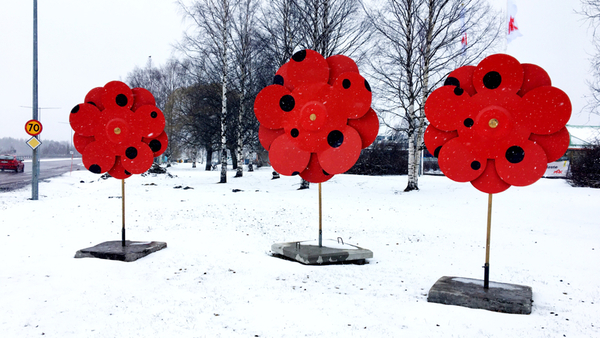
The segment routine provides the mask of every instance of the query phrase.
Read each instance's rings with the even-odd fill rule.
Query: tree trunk
[[[239,163],[236,155],[236,151],[235,147],[233,147],[229,149],[229,153],[231,154],[232,164],[232,169],[236,170],[239,166]]]
[[[212,148],[208,147],[206,147],[206,158],[205,171],[211,171],[212,169],[212,156],[213,152]]]
[[[416,190],[418,190],[418,175],[416,175],[416,169],[418,165],[416,161],[415,154],[417,153],[415,150],[415,137],[414,132],[408,134],[408,181],[407,186],[404,191],[406,192]]]
[[[228,46],[228,32],[227,28],[229,18],[227,14],[223,17],[222,28],[222,32],[221,30],[223,44],[222,47],[221,63],[222,69],[222,101],[221,124],[221,166],[220,183],[227,183],[227,160],[226,137],[226,128],[227,106],[227,95],[228,73],[228,64],[227,60]]]

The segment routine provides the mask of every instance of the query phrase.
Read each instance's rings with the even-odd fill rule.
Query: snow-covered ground
[[[366,265],[307,266],[270,256],[271,243],[317,239],[318,230],[318,188],[298,192],[299,177],[283,177],[271,181],[271,168],[263,168],[236,179],[231,171],[228,184],[216,184],[220,173],[191,168],[191,164],[179,164],[169,169],[174,176],[136,176],[126,180],[126,210],[127,238],[131,240],[168,242],[168,248],[131,263],[88,258],[74,259],[75,251],[109,240],[120,240],[121,214],[121,182],[114,179],[104,180],[86,171],[77,171],[39,184],[40,201],[30,201],[30,188],[0,194],[0,336],[5,337],[327,337],[600,337],[600,190],[571,187],[563,180],[542,179],[530,187],[514,188],[493,197],[491,281],[528,285],[533,288],[533,311],[531,315],[511,315],[426,302],[428,290],[441,276],[483,278],[488,197],[468,184],[455,183],[444,177],[425,176],[420,179],[420,192],[403,193],[407,177],[377,177],[338,175],[322,185],[324,238],[342,237],[345,242],[373,250],[374,256]]]

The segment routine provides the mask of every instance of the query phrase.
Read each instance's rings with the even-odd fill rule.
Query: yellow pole
[[[322,245],[322,196],[321,183],[318,183],[319,197],[319,247],[323,246]]]
[[[487,289],[489,288],[489,272],[490,248],[491,230],[491,226],[492,204],[492,194],[490,193],[488,197],[488,207],[487,226],[486,249],[486,255],[484,269],[484,288]]]
[[[122,246],[125,247],[126,245],[125,238],[125,181],[126,180],[122,179]]]

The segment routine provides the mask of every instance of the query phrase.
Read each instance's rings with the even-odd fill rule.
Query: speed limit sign
[[[32,136],[36,136],[41,133],[42,129],[42,125],[39,121],[35,120],[29,120],[25,125],[25,130],[28,134]]]

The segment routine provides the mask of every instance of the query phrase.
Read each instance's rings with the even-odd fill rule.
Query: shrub
[[[600,141],[597,140],[594,144],[582,150],[572,154],[570,161],[570,169],[568,175],[567,174],[568,181],[572,186],[579,187],[583,187],[600,188]]]
[[[356,163],[347,173],[351,174],[366,175],[407,175],[408,157],[408,151],[402,148],[401,144],[396,142],[377,142],[370,147],[362,150],[361,154]]]

